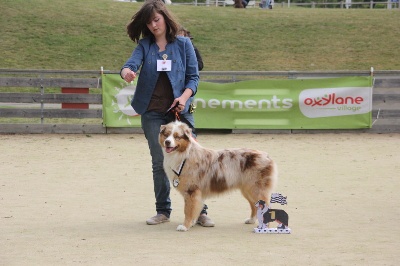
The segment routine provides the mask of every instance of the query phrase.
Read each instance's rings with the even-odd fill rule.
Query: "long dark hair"
[[[147,24],[153,17],[154,13],[158,13],[162,15],[166,23],[167,29],[166,39],[169,43],[175,40],[179,25],[177,21],[174,17],[172,13],[168,11],[165,5],[162,0],[145,0],[144,4],[138,12],[134,14],[130,22],[127,26],[127,32],[129,36],[132,41],[138,43],[141,37],[143,38],[148,37],[154,37],[150,30],[148,29]]]

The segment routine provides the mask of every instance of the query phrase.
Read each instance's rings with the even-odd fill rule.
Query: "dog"
[[[207,198],[221,194],[238,188],[250,204],[251,212],[250,217],[244,222],[247,224],[253,224],[256,220],[257,209],[254,204],[259,200],[270,202],[272,192],[276,184],[278,172],[277,166],[266,152],[243,148],[216,150],[209,149],[203,147],[193,138],[191,130],[186,124],[179,121],[175,121],[161,126],[159,136],[159,142],[162,148],[164,159],[163,164],[166,174],[171,181],[174,187],[180,192],[184,199],[184,212],[185,216],[183,224],[177,227],[177,231],[187,231],[194,225],[203,207],[203,201]]]

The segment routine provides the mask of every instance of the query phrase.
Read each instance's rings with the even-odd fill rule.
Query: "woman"
[[[136,112],[141,115],[141,124],[149,146],[152,162],[153,176],[157,215],[147,220],[146,224],[153,225],[168,222],[171,213],[170,184],[163,168],[163,156],[161,148],[158,142],[158,135],[161,125],[171,122],[176,117],[166,116],[166,112],[170,107],[179,114],[180,119],[194,129],[194,121],[191,104],[196,93],[199,80],[197,61],[192,43],[189,38],[177,37],[179,25],[161,0],[151,0],[145,2],[139,11],[133,16],[131,21],[127,26],[127,33],[132,41],[138,43],[131,56],[122,68],[120,74],[123,79],[128,83],[134,80],[140,67],[141,68],[134,96],[131,103]],[[214,226],[214,222],[207,216],[206,204],[198,220],[199,225],[210,227]]]

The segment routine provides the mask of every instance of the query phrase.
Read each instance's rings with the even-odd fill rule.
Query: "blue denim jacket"
[[[189,105],[193,100],[193,96],[196,94],[199,81],[199,73],[197,60],[193,46],[189,38],[178,36],[173,43],[168,43],[165,51],[158,52],[159,49],[155,42],[148,38],[141,39],[130,57],[122,68],[128,68],[135,72],[141,67],[135,92],[131,104],[135,111],[139,114],[143,114],[147,109],[157,81],[159,76],[157,69],[157,60],[163,60],[162,55],[167,54],[167,60],[171,60],[171,71],[166,72],[172,86],[174,98],[180,97],[186,88],[190,88],[193,92],[192,96],[186,103],[185,109],[181,113],[188,113]]]

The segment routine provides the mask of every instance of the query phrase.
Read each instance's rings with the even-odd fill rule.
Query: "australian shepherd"
[[[257,209],[254,204],[260,200],[270,202],[271,194],[277,181],[277,166],[266,152],[243,148],[216,150],[208,149],[201,146],[192,136],[191,129],[184,123],[176,121],[160,127],[159,140],[164,156],[164,168],[167,175],[173,185],[182,195],[184,199],[184,210],[185,218],[183,224],[177,227],[177,231],[187,231],[190,227],[194,225],[203,207],[203,203],[204,199],[238,188],[249,203],[251,210],[250,216],[244,223],[251,224],[256,222]]]

